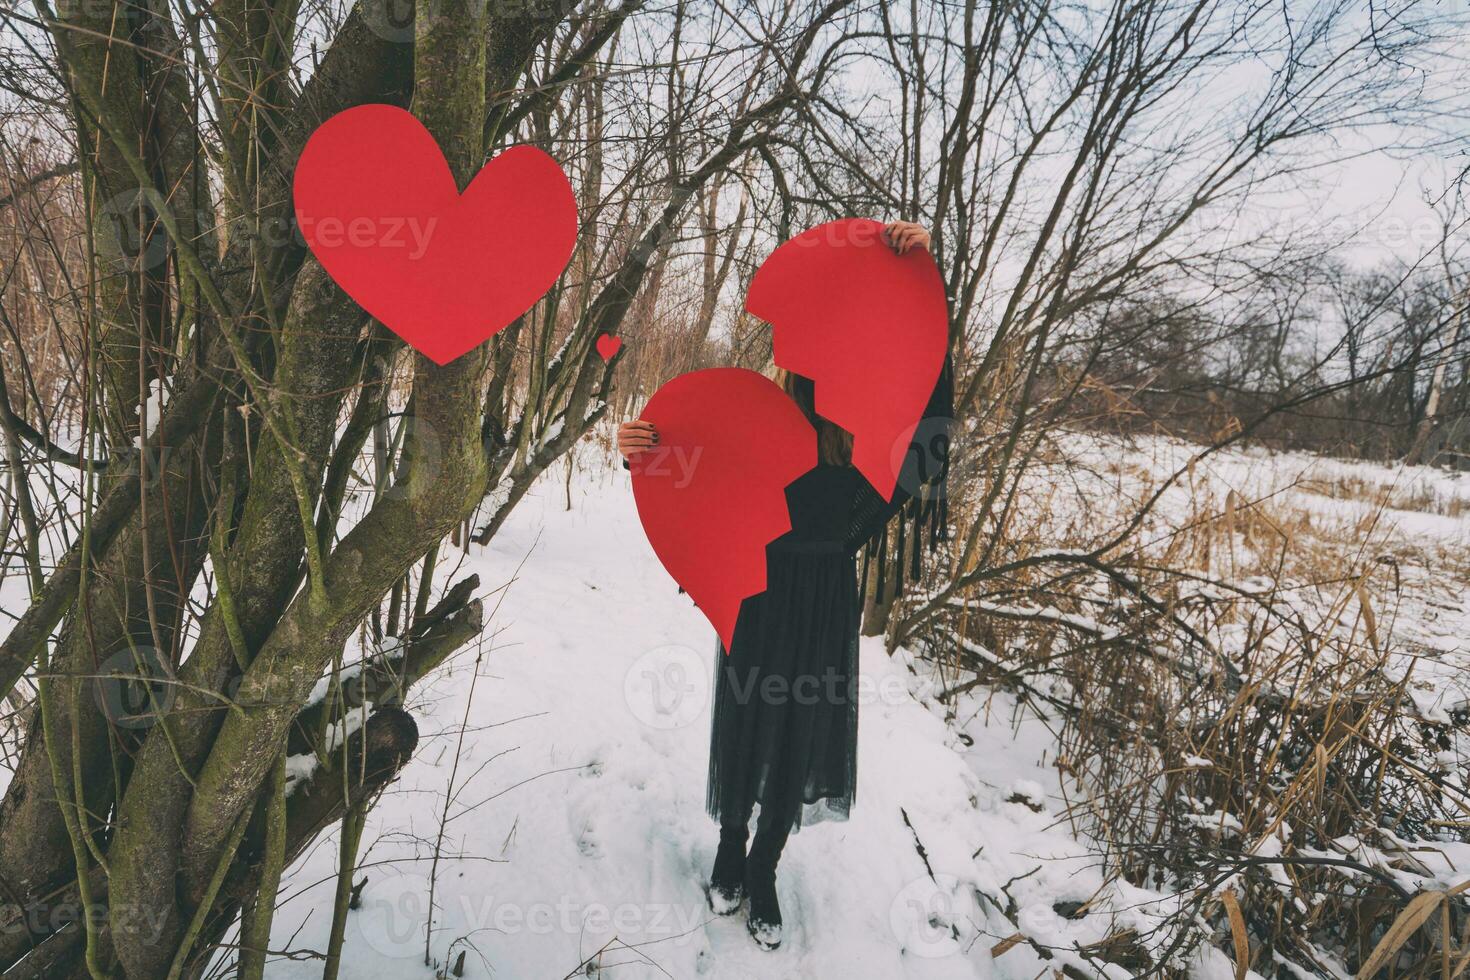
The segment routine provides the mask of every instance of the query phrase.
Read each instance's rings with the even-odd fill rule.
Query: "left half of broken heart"
[[[483,166],[461,193],[437,142],[412,114],[395,106],[371,104],[347,109],[328,119],[308,140],[294,173],[293,201],[296,220],[307,245],[329,275],[359,305],[414,348],[441,366],[476,347],[530,309],[555,283],[569,261],[578,235],[576,201],[567,177],[553,158],[533,146],[517,146],[504,150]]]
[[[633,494],[642,525],[658,559],[711,622],[728,651],[743,600],[766,590],[766,545],[792,528],[784,488],[817,465],[817,434],[799,408],[780,387],[757,372],[737,368],[712,368],[678,376],[659,388],[639,415],[658,431],[658,447],[636,454],[630,461]]]

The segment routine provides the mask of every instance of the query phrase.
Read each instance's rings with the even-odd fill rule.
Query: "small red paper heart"
[[[598,337],[596,344],[596,349],[605,362],[610,361],[618,352],[622,345],[622,338],[612,335],[605,334]]]
[[[785,487],[817,464],[816,434],[802,412],[780,387],[754,371],[736,368],[713,368],[680,375],[660,387],[639,416],[657,427],[658,448],[637,454],[630,461],[634,498],[646,535],[663,565],[710,620],[728,651],[742,601],[766,590],[766,544],[791,529]]]
[[[568,262],[577,237],[576,200],[565,174],[551,157],[533,146],[513,146],[489,161],[460,193],[439,146],[415,116],[395,106],[368,104],[337,113],[314,132],[300,156],[294,176],[294,205],[297,222],[309,248],[340,287],[368,312],[421,353],[442,365],[469,351],[521,316],[554,284]]]
[[[900,257],[882,240],[883,224],[865,219],[845,219],[817,226],[779,246],[755,273],[748,291],[746,310],[773,325],[773,359],[778,366],[814,381],[815,412],[853,434],[852,463],[885,499],[891,499],[907,448],[942,370],[948,344],[948,315],[943,281],[929,252],[918,248]]]

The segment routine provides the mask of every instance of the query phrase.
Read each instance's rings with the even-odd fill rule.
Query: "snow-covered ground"
[[[1214,549],[1194,570],[1254,593],[1273,592],[1320,632],[1351,631],[1360,613],[1352,577],[1364,573],[1364,593],[1373,599],[1389,677],[1408,680],[1406,688],[1423,719],[1444,723],[1455,712],[1470,711],[1470,472],[1348,460],[1302,453],[1280,453],[1253,446],[1217,452],[1191,467],[1200,446],[1170,438],[1114,438],[1092,433],[1067,433],[1061,443],[1066,466],[1039,467],[1031,479],[1041,484],[1057,471],[1065,504],[1052,503],[1048,526],[1060,535],[1108,535],[1112,526],[1128,519],[1167,477],[1184,474],[1163,494],[1137,538],[1158,553],[1178,531],[1234,512],[1264,514],[1265,533],[1242,535],[1243,519],[1233,521],[1228,545]],[[1459,759],[1464,781],[1470,784],[1470,758]],[[1189,564],[1189,558],[1174,555],[1170,564]]]
[[[624,475],[605,471],[573,481],[569,510],[561,472],[547,475],[488,547],[454,554],[459,574],[479,573],[493,615],[483,638],[418,690],[413,707],[422,731],[419,752],[370,817],[361,860],[368,880],[349,926],[342,974],[362,979],[433,976],[424,954],[440,969],[464,952],[468,977],[797,977],[1034,978],[1045,965],[1032,947],[1005,944],[1019,924],[1031,940],[1061,948],[1102,939],[1108,916],[1069,920],[1055,910],[1059,902],[1087,902],[1150,920],[1153,894],[1103,887],[1096,861],[1053,814],[1061,809],[1050,732],[1000,694],[975,701],[948,727],[932,698],[934,681],[902,651],[891,659],[877,640],[864,642],[857,804],[850,822],[809,825],[791,839],[777,877],[787,934],[781,950],[763,952],[747,937],[742,916],[714,918],[702,891],[718,840],[704,806],[710,687],[716,646],[712,629],[661,568],[642,534]],[[273,949],[325,949],[337,855],[335,838],[323,838],[283,884]],[[319,962],[280,960],[269,971],[282,978],[319,976]],[[1016,902],[1007,918],[990,904]]]
[[[1142,935],[1171,909],[1171,897],[1108,881],[1087,838],[1062,815],[1077,798],[1057,779],[1054,733],[1007,694],[979,687],[941,707],[938,677],[903,650],[890,657],[876,639],[863,641],[857,805],[850,822],[809,826],[791,840],[777,876],[787,933],[782,949],[764,953],[747,937],[742,916],[715,918],[702,893],[716,844],[716,829],[703,810],[710,694],[716,647],[712,628],[662,570],[640,528],[624,473],[588,459],[567,486],[564,465],[551,469],[488,546],[441,552],[440,587],[477,573],[488,613],[485,633],[414,690],[410,705],[422,732],[417,754],[369,816],[360,857],[361,905],[350,915],[341,976],[377,980],[438,977],[462,960],[464,977],[952,978],[1033,978],[1076,961],[1069,952],[1131,925]],[[1160,502],[1157,533],[1199,508],[1227,506],[1226,496],[1309,513],[1317,538],[1360,534],[1398,562],[1405,576],[1398,605],[1380,618],[1415,671],[1414,698],[1425,717],[1470,706],[1470,584],[1462,575],[1470,549],[1470,476],[1425,468],[1400,468],[1246,449],[1212,457]],[[318,841],[283,880],[268,977],[317,978],[328,936],[338,851],[335,831]],[[1072,475],[1054,492],[1075,502],[1138,499],[1196,449],[1170,440],[1139,440],[1122,447],[1102,437],[1077,435],[1066,440]],[[1211,950],[1192,964],[1201,978],[1234,976],[1229,957]],[[0,582],[0,606],[19,611],[27,600],[20,576]],[[1056,510],[1063,523],[1095,519],[1076,506]],[[1470,775],[1470,760],[1458,748],[1446,766]]]

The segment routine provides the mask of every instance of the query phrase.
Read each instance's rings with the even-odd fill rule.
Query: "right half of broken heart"
[[[932,256],[920,248],[900,256],[884,242],[882,223],[865,219],[844,219],[814,227],[779,246],[756,271],[748,291],[746,309],[773,326],[773,359],[778,366],[814,381],[816,413],[853,435],[852,463],[884,498],[891,500],[905,453],[894,448],[907,446],[933,392],[945,360],[948,341],[948,317],[944,286]]]

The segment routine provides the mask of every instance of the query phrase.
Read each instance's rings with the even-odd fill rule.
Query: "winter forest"
[[[1450,978],[1470,975],[1470,16],[1464,0],[219,0],[2,0],[0,26],[0,977],[104,980],[725,978]],[[771,328],[744,308],[750,278],[775,247],[807,228],[849,216],[922,225],[945,290],[954,391],[942,532],[916,577],[899,546],[862,574],[857,795],[849,821],[800,827],[779,866],[785,941],[768,951],[706,901],[719,830],[704,811],[716,634],[649,548],[617,450],[617,431],[672,377],[706,367],[772,368]],[[338,111],[372,102],[406,108],[432,133],[460,187],[502,150],[530,144],[560,163],[575,194],[579,229],[564,273],[531,309],[466,355],[439,366],[367,314],[320,265],[292,215],[293,178],[307,138]]]

